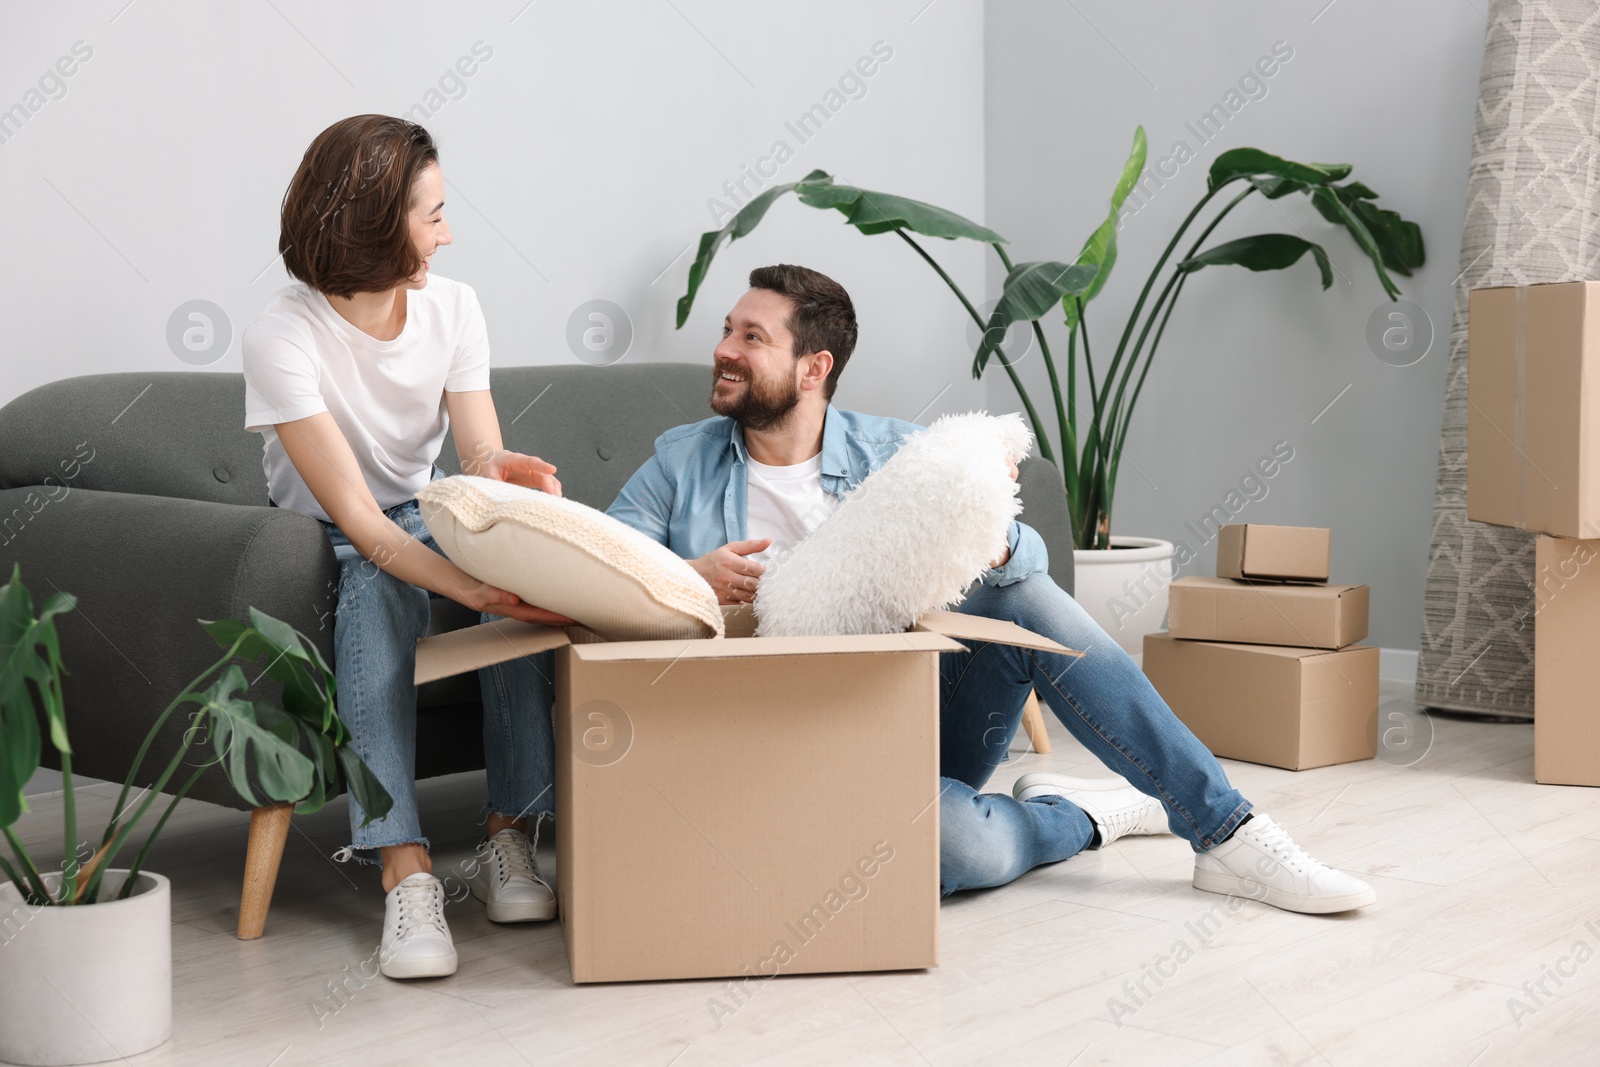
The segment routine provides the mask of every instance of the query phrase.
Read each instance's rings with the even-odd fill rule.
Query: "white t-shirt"
[[[802,463],[784,466],[771,466],[747,458],[747,510],[746,535],[748,539],[771,538],[773,543],[767,550],[746,557],[759,562],[765,562],[793,548],[837,508],[839,500],[822,489],[820,478],[821,453]]]
[[[321,293],[299,282],[280,291],[243,333],[242,349],[246,394],[245,429],[264,435],[264,466],[271,498],[280,506],[331,522],[293,465],[274,430],[274,424],[299,420],[324,411],[331,413],[352,450],[377,505],[386,510],[410,499],[429,482],[449,422],[443,393],[488,390],[490,385],[490,355],[482,309],[471,286],[431,274],[424,289],[403,291],[407,302],[406,322],[399,337],[380,342],[343,319]]]

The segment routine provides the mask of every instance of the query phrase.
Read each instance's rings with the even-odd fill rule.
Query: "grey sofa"
[[[309,635],[331,664],[337,565],[320,524],[303,514],[268,506],[260,436],[243,430],[244,379],[237,372],[107,373],[62,380],[33,390],[0,409],[0,570],[8,577],[15,562],[38,599],[59,589],[77,594],[79,608],[58,620],[67,674],[64,687],[78,774],[120,781],[156,714],[218,654],[196,619],[243,618],[253,605]],[[603,368],[580,366],[497,368],[491,376],[506,447],[555,462],[567,496],[603,509],[651,453],[653,438],[667,428],[708,416],[709,368],[682,364],[625,364]],[[483,768],[477,678],[470,674],[423,685],[418,692],[418,778]],[[1056,470],[1035,458],[1021,465],[1025,518],[1045,538],[1055,581],[1071,592],[1073,555],[1068,516]],[[260,937],[288,825],[287,809],[257,809],[252,824],[239,936]],[[197,799],[241,809],[246,807],[221,773],[210,773],[191,790]],[[476,623],[477,614],[447,599],[435,599],[432,633]],[[149,766],[161,766],[176,752],[185,724],[176,716],[155,744]],[[437,464],[449,473],[460,473],[453,443],[447,438]],[[272,696],[263,681],[254,698]]]

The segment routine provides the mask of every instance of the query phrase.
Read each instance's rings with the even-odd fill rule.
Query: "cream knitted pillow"
[[[909,436],[889,460],[849,493],[838,508],[789,553],[772,563],[760,582],[755,603],[759,637],[888,633],[904,631],[926,612],[957,603],[1004,547],[1010,522],[1021,512],[1017,483],[1009,476],[1006,458],[1023,459],[1033,440],[1020,415],[992,417],[977,413],[941,417],[926,431]]]
[[[503,481],[473,476],[452,476],[432,482],[417,493],[420,512],[436,543],[448,558],[474,577],[517,594],[526,602],[570,617],[609,640],[691,639],[723,634],[723,619],[711,587],[680,556],[623,523],[581,503]]]

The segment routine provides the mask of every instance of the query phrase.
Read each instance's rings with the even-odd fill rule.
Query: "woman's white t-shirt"
[[[490,355],[483,313],[472,287],[431,274],[424,289],[403,291],[408,306],[402,334],[390,341],[379,341],[344,320],[321,293],[299,282],[279,292],[242,334],[242,351],[246,393],[245,429],[264,435],[264,467],[272,500],[280,506],[331,522],[286,454],[273,426],[329,411],[353,451],[367,485],[379,507],[387,509],[409,500],[429,481],[449,423],[444,392],[480,391],[490,388]]]

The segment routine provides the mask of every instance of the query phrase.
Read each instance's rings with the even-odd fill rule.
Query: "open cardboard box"
[[[727,638],[608,642],[577,626],[563,631],[504,619],[427,638],[417,645],[417,684],[522,656],[555,649],[557,890],[572,977],[581,982],[915,969],[938,964],[939,854],[939,654],[983,641],[1081,656],[1012,623],[951,612],[931,612],[903,634],[777,638],[755,637],[752,610],[726,607]]]

